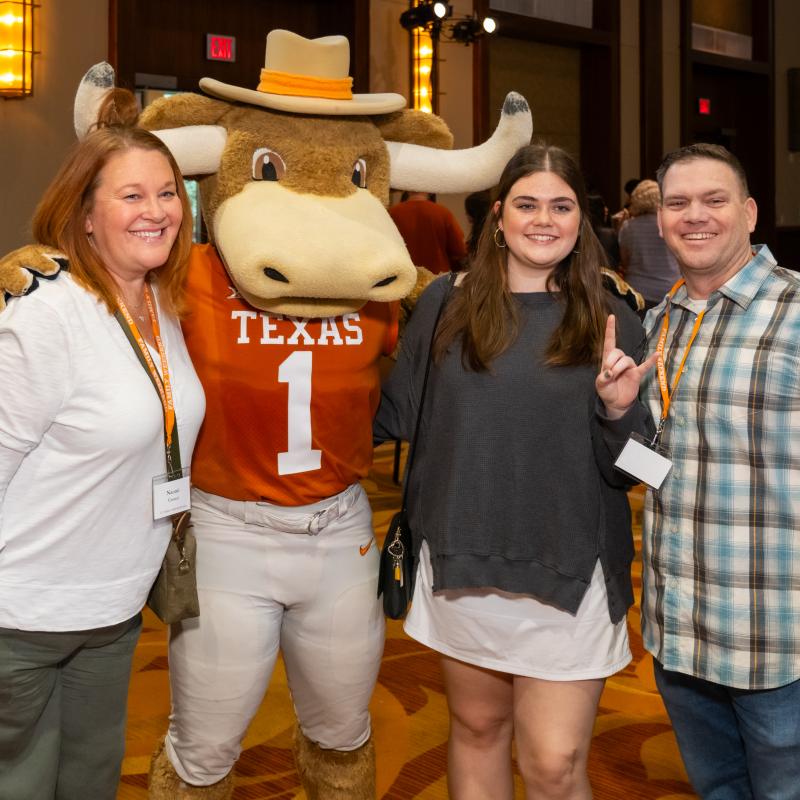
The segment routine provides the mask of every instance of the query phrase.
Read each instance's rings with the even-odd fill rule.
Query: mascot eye
[[[367,171],[365,159],[361,158],[355,162],[351,178],[353,184],[359,188],[366,188],[367,184]]]
[[[268,148],[259,148],[254,152],[252,164],[252,175],[254,180],[259,181],[279,181],[284,176],[286,169],[285,163],[282,157],[276,152]]]

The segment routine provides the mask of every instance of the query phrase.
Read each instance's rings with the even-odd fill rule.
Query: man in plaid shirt
[[[597,387],[608,417],[604,422],[622,436],[633,428],[645,429],[643,409],[635,403],[636,389],[654,420],[664,420],[660,443],[674,465],[658,491],[648,491],[644,520],[642,625],[644,644],[654,657],[656,682],[667,707],[690,779],[701,797],[717,800],[800,798],[800,276],[778,266],[767,247],[750,245],[757,210],[739,161],[720,145],[696,144],[668,153],[656,175],[663,195],[659,218],[661,234],[677,259],[685,282],[648,314],[645,322],[651,353],[663,342],[663,377],[635,365],[608,342]]]

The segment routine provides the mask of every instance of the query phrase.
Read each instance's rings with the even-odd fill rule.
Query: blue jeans
[[[684,674],[666,670],[654,659],[655,679],[671,720],[685,766],[693,787],[704,800],[800,800],[800,679],[777,689],[761,690],[744,690],[727,687]]]

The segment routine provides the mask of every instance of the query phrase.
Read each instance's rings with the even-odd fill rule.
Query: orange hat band
[[[262,69],[257,90],[261,92],[282,95],[347,100],[352,100],[352,76],[340,79],[327,79],[272,70]]]

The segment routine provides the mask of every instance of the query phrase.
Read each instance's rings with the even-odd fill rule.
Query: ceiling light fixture
[[[407,30],[412,31],[421,28],[428,32],[432,38],[456,42],[468,45],[484,34],[491,34],[497,31],[497,21],[491,17],[480,18],[474,15],[469,17],[453,18],[453,6],[449,3],[430,0],[418,0],[417,4],[401,14],[400,25]]]

